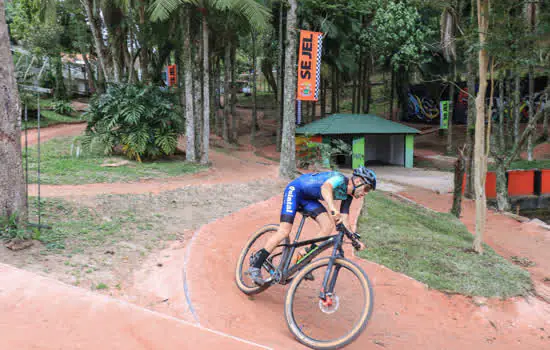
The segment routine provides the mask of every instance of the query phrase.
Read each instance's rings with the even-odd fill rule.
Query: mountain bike
[[[340,348],[354,341],[366,327],[373,310],[373,293],[371,284],[366,274],[360,266],[344,257],[344,236],[348,237],[355,249],[359,249],[359,234],[351,232],[342,224],[337,224],[337,234],[298,242],[305,221],[310,216],[302,213],[302,219],[292,244],[288,238],[276,247],[263,265],[264,276],[269,276],[264,285],[258,286],[248,276],[247,271],[256,252],[263,248],[266,240],[278,231],[278,225],[267,225],[261,228],[250,237],[239,257],[236,268],[236,285],[246,295],[259,294],[275,284],[290,285],[286,295],[284,310],[285,318],[290,331],[300,343],[315,349],[333,349]],[[292,261],[297,247],[309,246],[306,254]],[[332,255],[315,259],[319,254],[332,247]],[[351,326],[345,325],[350,320]]]

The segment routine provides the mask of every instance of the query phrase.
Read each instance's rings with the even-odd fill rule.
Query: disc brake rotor
[[[319,307],[322,312],[326,314],[331,314],[338,310],[339,306],[339,298],[338,296],[333,294],[333,295],[328,296],[326,297],[331,299],[331,303],[327,304],[321,298],[319,301]]]

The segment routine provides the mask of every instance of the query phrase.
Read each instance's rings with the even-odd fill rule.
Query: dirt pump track
[[[294,340],[286,326],[283,311],[286,287],[276,286],[253,298],[243,295],[234,284],[234,270],[237,257],[250,234],[265,224],[277,223],[282,197],[278,195],[203,226],[195,232],[185,247],[173,247],[151,258],[163,262],[163,269],[143,277],[134,287],[144,299],[170,298],[171,304],[150,312],[138,306],[124,304],[125,315],[121,315],[121,301],[67,285],[20,270],[1,265],[2,278],[0,285],[0,299],[5,307],[0,310],[0,332],[9,336],[0,337],[0,348],[55,348],[68,349],[73,348],[92,349],[99,345],[94,338],[110,325],[125,332],[105,332],[102,344],[108,344],[109,339],[117,340],[111,344],[117,349],[174,348],[244,348],[261,346],[279,349],[300,349],[305,348]],[[446,294],[429,289],[426,285],[374,263],[353,257],[348,249],[347,256],[364,269],[372,282],[374,291],[374,312],[367,328],[349,349],[529,349],[550,349],[550,304],[536,296],[504,300],[472,298]],[[542,268],[532,275],[540,280],[550,259],[547,254],[550,241],[549,233],[507,222],[507,238],[499,239],[496,234],[503,224],[487,235],[487,242],[507,258],[510,254],[528,255]],[[277,168],[273,163],[263,164],[249,153],[241,159],[213,152],[214,167],[206,178],[218,183],[237,181],[253,181],[258,178],[275,178]],[[430,191],[415,189],[401,194],[437,210],[444,210],[449,203],[449,196],[436,196]],[[67,188],[63,196],[103,193],[107,185],[111,185],[115,194],[120,184],[98,184],[96,189],[85,192],[94,185]],[[168,182],[168,186],[197,185],[203,181],[188,177]],[[488,216],[489,229],[506,218],[496,213]],[[313,236],[316,228],[314,223],[305,226],[304,239]],[[522,244],[534,238],[546,249],[540,249]],[[163,322],[165,336],[154,335],[159,329],[153,322]],[[471,231],[471,210],[465,210],[464,220]],[[361,203],[353,203],[351,216],[356,219]],[[143,192],[167,190],[156,183]],[[155,316],[149,321],[139,318],[143,313]],[[52,193],[58,193],[63,186],[52,186]],[[11,321],[11,315],[18,315],[18,322]],[[42,195],[47,195],[47,186],[42,186]],[[145,184],[133,184],[136,191]],[[137,338],[141,339],[139,345],[134,345]],[[203,339],[199,334],[206,329]]]

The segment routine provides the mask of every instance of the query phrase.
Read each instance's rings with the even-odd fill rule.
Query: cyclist
[[[376,174],[371,170],[363,166],[354,169],[351,179],[336,171],[307,174],[302,175],[288,184],[284,192],[279,228],[276,234],[269,239],[264,248],[257,252],[252,259],[252,263],[248,271],[250,277],[258,286],[268,282],[263,280],[261,273],[261,267],[269,255],[281,241],[288,237],[291,231],[295,216],[297,211],[302,211],[313,217],[320,227],[319,236],[326,236],[334,232],[336,224],[342,223],[350,230],[350,226],[348,214],[353,198],[360,198],[370,191],[376,189]],[[330,216],[319,200],[324,200],[331,214]],[[340,210],[336,209],[335,200],[341,200]],[[365,247],[362,244],[361,249]]]

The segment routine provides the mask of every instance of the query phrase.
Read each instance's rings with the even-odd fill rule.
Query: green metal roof
[[[325,135],[332,134],[416,134],[421,132],[419,130],[370,114],[335,114],[295,129],[297,134]]]

